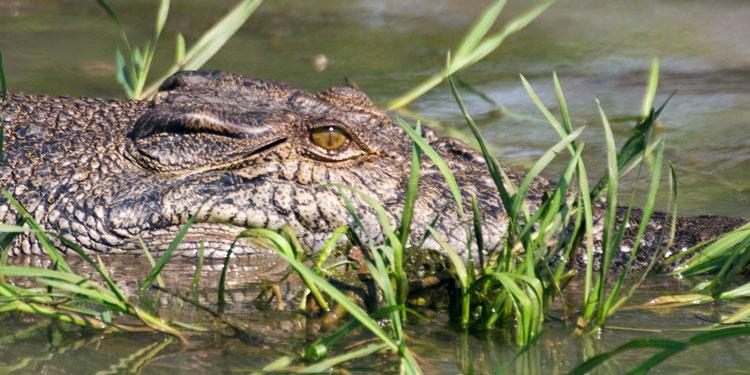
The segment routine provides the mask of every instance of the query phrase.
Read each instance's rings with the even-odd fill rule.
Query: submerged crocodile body
[[[355,87],[343,86],[312,94],[287,84],[218,72],[184,72],[167,79],[151,102],[13,95],[3,103],[1,112],[5,126],[5,163],[0,165],[0,185],[12,193],[45,229],[71,239],[87,250],[108,253],[139,252],[141,239],[153,251],[165,250],[180,228],[194,215],[195,223],[177,249],[181,256],[195,256],[202,240],[208,257],[224,258],[237,235],[246,227],[278,228],[289,223],[307,249],[318,250],[336,228],[354,222],[332,184],[347,185],[382,202],[394,224],[402,209],[413,144],[407,134]],[[500,242],[508,222],[481,154],[455,139],[441,138],[425,127],[422,135],[453,170],[465,200],[476,195],[481,211],[485,243],[492,247]],[[423,156],[419,192],[413,221],[413,233],[423,233],[431,223],[456,249],[466,251],[467,235],[443,176],[429,159]],[[740,225],[743,220],[705,216],[680,220],[676,247],[684,247]],[[366,236],[377,242],[383,237],[376,213],[347,189],[341,189],[360,213]],[[12,255],[41,254],[40,247],[32,235],[21,235],[12,243]],[[273,252],[247,239],[240,239],[232,250],[237,255],[265,255]],[[15,223],[19,214],[0,196],[0,223]],[[538,203],[549,184],[540,178],[531,188],[529,201]],[[645,243],[644,258],[654,251],[657,242],[655,233]],[[440,249],[431,237],[422,246],[427,249]],[[655,228],[664,224],[665,217],[657,215],[652,222]],[[411,240],[414,246],[422,239],[417,234]],[[517,181],[523,175],[509,173]]]

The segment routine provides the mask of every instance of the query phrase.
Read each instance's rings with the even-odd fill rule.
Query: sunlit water
[[[650,58],[661,58],[662,75],[657,104],[676,91],[660,120],[659,133],[667,138],[667,157],[678,169],[680,211],[683,215],[706,213],[750,217],[750,26],[750,3],[743,1],[704,2],[663,0],[647,2],[592,1],[560,1],[531,26],[511,38],[495,53],[460,76],[510,111],[524,117],[498,116],[494,106],[466,93],[465,100],[492,146],[507,165],[528,166],[559,138],[542,120],[519,82],[518,73],[526,75],[547,105],[556,109],[550,72],[558,71],[577,126],[586,125],[587,158],[595,175],[603,166],[603,136],[593,100],[598,97],[610,118],[638,115]],[[348,79],[360,85],[377,103],[384,103],[434,73],[486,2],[478,1],[339,1],[324,2],[270,1],[260,7],[247,24],[206,67],[290,82],[311,90],[323,89]],[[115,29],[95,2],[22,1],[0,0],[0,41],[10,91],[75,96],[122,96],[114,77],[113,51],[116,40]],[[648,333],[608,329],[597,336],[571,337],[572,327],[550,322],[538,344],[509,366],[516,349],[503,334],[470,337],[465,343],[447,324],[440,313],[428,321],[411,324],[412,345],[427,373],[453,373],[472,363],[478,373],[507,367],[509,372],[530,373],[564,372],[585,358],[636,337],[688,337],[683,333]],[[282,354],[299,350],[306,341],[306,317],[253,302],[263,288],[256,269],[244,268],[233,273],[229,314],[253,329],[264,342],[246,343],[219,333],[197,337],[194,347],[186,350],[173,343],[144,365],[144,372],[255,370]],[[0,334],[0,373],[17,367],[24,372],[120,371],[117,363],[138,351],[161,342],[163,336],[144,334],[99,335],[96,331],[58,335],[53,326],[23,317],[4,317]],[[190,43],[232,4],[207,1],[178,1],[173,7],[154,67],[155,76],[172,61],[175,31],[183,31]],[[726,340],[685,352],[657,369],[662,372],[725,372],[749,368],[746,340]],[[659,314],[635,311],[619,313],[610,323],[618,327],[666,329],[704,326],[722,311],[706,307]],[[446,87],[439,87],[409,106],[414,111],[464,133],[462,119]],[[155,4],[150,1],[112,1],[137,42],[150,35]],[[660,278],[641,291],[640,300],[686,287],[675,281]],[[361,372],[394,370],[392,358],[377,356],[356,365]],[[618,373],[646,357],[646,352],[621,355],[609,370]],[[187,290],[192,273],[186,271],[167,284]],[[619,141],[627,135],[630,122],[613,122]],[[215,288],[207,283],[202,290],[208,304],[215,300]],[[528,4],[512,0],[506,14],[516,14]],[[132,263],[110,266],[126,275]],[[205,282],[216,282],[217,272],[207,274]],[[198,314],[193,318],[211,322]]]

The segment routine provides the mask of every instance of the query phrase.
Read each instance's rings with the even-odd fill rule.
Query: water
[[[677,92],[662,116],[658,131],[667,138],[667,158],[676,165],[679,176],[679,207],[682,215],[706,213],[750,217],[750,37],[750,2],[668,1],[635,2],[562,0],[525,30],[509,39],[498,51],[460,76],[513,112],[536,118],[540,117],[518,80],[519,72],[527,76],[546,104],[555,107],[550,75],[554,69],[560,75],[576,125],[586,125],[587,159],[595,174],[603,169],[603,135],[592,98],[597,97],[611,118],[638,114],[650,58],[661,58],[662,76],[657,104],[673,91]],[[415,0],[337,1],[320,2],[276,1],[266,3],[206,67],[286,81],[314,91],[350,80],[358,84],[378,103],[386,102],[434,73],[486,2],[482,1]],[[57,95],[121,97],[122,93],[114,80],[113,53],[116,31],[95,2],[24,1],[0,0],[0,41],[10,90]],[[297,351],[306,340],[307,320],[298,314],[254,306],[253,300],[263,285],[252,272],[238,270],[232,277],[231,289],[241,301],[231,304],[230,313],[270,342],[254,346],[221,334],[201,336],[189,350],[172,343],[141,366],[145,373],[231,371],[258,368],[285,352]],[[79,331],[59,336],[56,326],[25,317],[4,317],[0,350],[0,373],[18,365],[22,372],[120,371],[118,362],[140,350],[162,343],[163,336],[146,334],[105,335]],[[459,372],[462,361],[475,364],[477,373],[498,368],[513,357],[515,349],[501,333],[490,337],[471,337],[465,342],[444,323],[445,317],[440,314],[410,327],[413,346],[428,372]],[[635,337],[688,337],[685,333],[652,333],[612,330],[584,338],[571,337],[572,327],[550,322],[540,342],[507,369],[514,373],[562,373],[592,354],[602,352]],[[557,140],[557,134],[541,122],[496,115],[495,107],[467,93],[465,99],[491,145],[506,165],[527,166]],[[229,8],[231,2],[175,1],[154,66],[155,77],[172,61],[175,31],[184,32],[189,44]],[[660,372],[746,371],[750,358],[744,352],[748,342],[732,339],[692,349],[656,369]],[[659,314],[639,311],[619,313],[611,322],[613,326],[667,329],[703,326],[722,311],[722,307],[702,307]],[[409,108],[464,133],[461,117],[446,87],[439,87],[418,100]],[[153,1],[112,1],[136,41],[145,40],[151,31],[155,6]],[[658,278],[641,291],[641,299],[686,288],[677,281]],[[389,357],[377,356],[356,365],[361,372],[393,370]],[[619,356],[611,372],[621,372],[645,356],[643,352]],[[632,123],[615,121],[613,129],[621,142]],[[504,20],[529,5],[511,1]],[[188,276],[173,278],[172,285],[185,287]],[[205,284],[204,293],[210,302],[214,288]],[[9,339],[36,325],[27,336]],[[111,268],[128,270],[128,263]],[[216,281],[216,272],[205,277]],[[198,315],[197,321],[211,321]]]

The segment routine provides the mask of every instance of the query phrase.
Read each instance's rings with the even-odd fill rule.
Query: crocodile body
[[[287,84],[218,72],[184,72],[167,79],[151,102],[14,95],[2,103],[2,115],[5,126],[5,163],[0,166],[0,184],[15,196],[47,231],[58,233],[80,244],[86,250],[107,253],[140,252],[140,239],[153,251],[164,251],[180,229],[193,216],[196,221],[178,248],[178,255],[195,256],[202,240],[208,257],[224,258],[236,237],[245,227],[279,228],[288,223],[308,250],[318,251],[336,228],[354,223],[338,192],[349,197],[365,228],[360,234],[373,241],[384,240],[376,213],[349,189],[335,188],[331,184],[346,185],[381,202],[395,225],[401,213],[413,144],[408,135],[356,87],[344,86],[313,94]],[[481,210],[485,243],[491,248],[501,241],[508,222],[481,154],[453,138],[441,138],[425,127],[422,134],[453,171],[466,201],[476,195]],[[452,197],[438,168],[426,157],[422,158],[419,193],[414,213],[413,233],[423,233],[431,223],[455,249],[466,252],[467,234]],[[682,219],[676,247],[683,247],[740,225],[741,219],[700,217]],[[13,255],[42,253],[33,235],[18,236],[10,249]],[[261,255],[273,252],[248,239],[240,239],[232,250],[237,255]],[[19,214],[0,196],[0,223],[15,223]],[[539,178],[532,186],[528,200],[537,204],[550,184]],[[656,239],[642,251],[646,257],[655,249]],[[431,237],[421,247],[440,249]],[[653,224],[659,227],[667,219],[657,215]],[[523,175],[509,172],[510,177],[519,182]],[[410,244],[417,245],[422,237],[413,235]]]

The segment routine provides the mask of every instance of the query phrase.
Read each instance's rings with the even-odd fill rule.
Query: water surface
[[[548,105],[555,109],[550,72],[559,72],[576,126],[586,125],[587,157],[594,175],[604,167],[603,134],[592,98],[597,97],[611,118],[637,115],[651,57],[661,58],[662,77],[657,104],[674,91],[675,95],[662,116],[658,132],[667,138],[667,155],[679,172],[679,207],[682,215],[709,213],[750,217],[750,29],[750,3],[743,1],[657,1],[641,2],[561,0],[527,29],[512,37],[497,52],[460,75],[505,108],[522,116],[498,116],[495,106],[467,93],[465,100],[495,151],[506,165],[528,166],[558,139],[556,134],[544,123],[520,84],[518,74],[526,75]],[[364,89],[377,103],[384,103],[437,71],[486,1],[405,0],[303,2],[267,1],[206,68],[281,80],[315,91],[351,80]],[[114,27],[95,2],[0,0],[0,39],[10,91],[58,95],[120,97],[122,93],[114,79],[113,51],[117,37]],[[286,352],[293,353],[305,344],[308,320],[302,315],[255,303],[265,284],[257,279],[257,270],[238,269],[232,276],[230,313],[267,341],[252,344],[218,333],[197,338],[195,348],[183,349],[172,343],[142,367],[144,373],[241,371],[260,367]],[[23,316],[4,316],[0,341],[0,373],[17,366],[21,372],[121,371],[127,357],[166,340],[161,335],[139,334],[108,335],[65,328]],[[504,367],[517,350],[502,332],[462,340],[439,313],[430,320],[411,325],[412,344],[428,373],[456,373],[463,364],[472,363],[478,373]],[[585,358],[636,337],[688,337],[686,333],[649,333],[609,329],[596,336],[571,337],[572,327],[552,321],[538,344],[507,368],[512,373],[562,373]],[[231,6],[231,2],[175,1],[154,67],[156,76],[172,61],[175,32],[179,30],[192,42]],[[659,373],[745,371],[750,366],[746,340],[727,340],[688,351],[658,368]],[[612,326],[663,330],[704,326],[726,307],[702,307],[659,314],[639,311],[619,313],[611,322]],[[439,87],[409,106],[412,111],[445,124],[443,131],[466,133],[459,113],[446,87]],[[112,1],[136,41],[144,40],[151,32],[155,1]],[[637,300],[686,288],[675,280],[660,278],[650,281]],[[374,372],[393,370],[392,358],[376,355],[351,370]],[[608,371],[618,373],[645,357],[642,353],[621,355]],[[623,141],[633,123],[614,122],[617,140]],[[207,304],[215,297],[215,272],[203,289]],[[189,287],[190,269],[186,266],[184,277],[172,277],[174,287]],[[506,14],[516,14],[528,4],[512,0]],[[109,267],[126,275],[132,264],[114,264]],[[174,301],[164,300],[163,308],[173,308]],[[212,321],[198,313],[196,321]],[[180,275],[180,268],[171,268],[172,275]],[[59,328],[73,332],[61,336]]]

